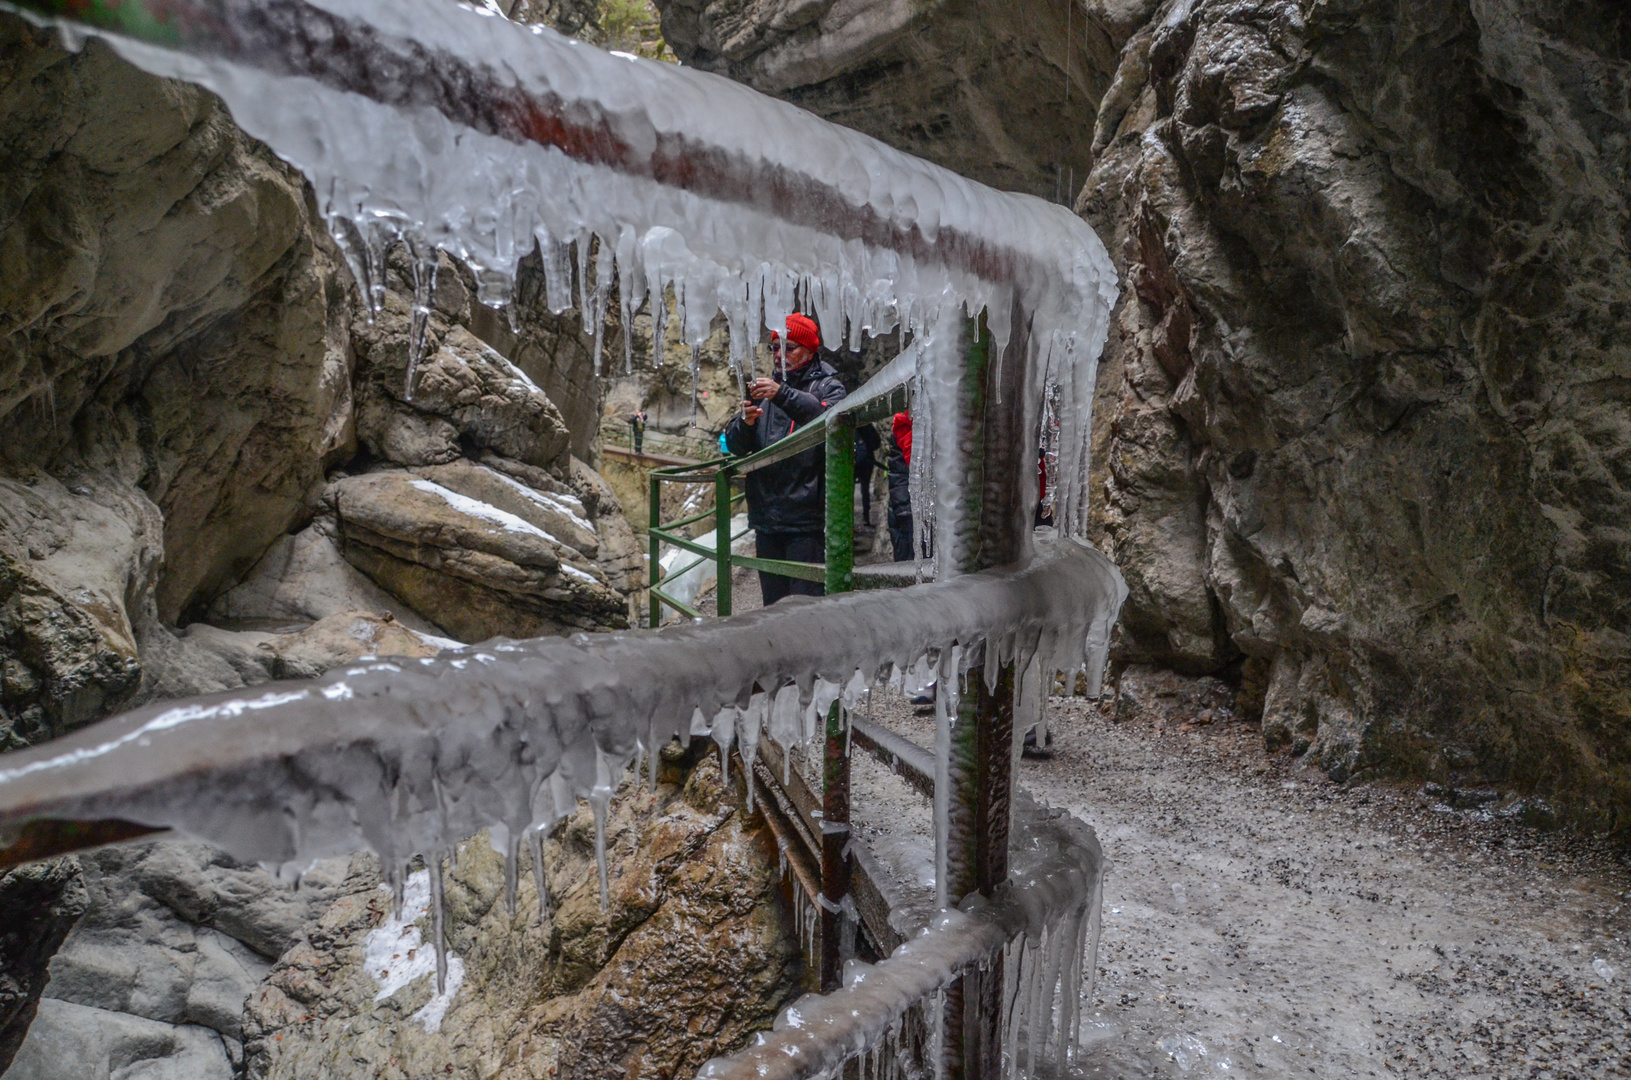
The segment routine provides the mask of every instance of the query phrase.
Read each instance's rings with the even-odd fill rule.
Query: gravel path
[[[1096,827],[1110,861],[1097,988],[1083,1032],[1089,1049],[1077,1076],[1096,1078],[1195,1076],[1573,1078],[1631,1076],[1631,954],[1626,945],[1626,904],[1631,875],[1607,848],[1560,832],[1538,833],[1488,809],[1456,810],[1415,789],[1376,785],[1344,790],[1287,755],[1265,755],[1258,732],[1221,710],[1132,710],[1133,717],[1115,723],[1113,706],[1056,698],[1049,707],[1059,752],[1052,760],[1023,762],[1021,784],[1046,802],[1067,808]],[[928,745],[933,721],[900,702],[879,701],[878,719]]]

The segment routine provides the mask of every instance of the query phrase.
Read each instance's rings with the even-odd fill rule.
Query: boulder
[[[332,485],[327,499],[335,512],[348,561],[420,612],[436,612],[439,623],[462,640],[475,641],[496,635],[520,637],[626,625],[627,600],[608,586],[594,563],[527,520],[406,471],[388,470],[339,480]]]
[[[339,551],[337,521],[324,513],[299,532],[280,537],[242,581],[216,599],[206,615],[212,624],[230,629],[287,630],[335,615],[360,611],[391,614],[395,620],[413,631],[434,635],[442,632],[348,563]]]
[[[1241,676],[1258,686],[1265,738],[1311,758],[1340,781],[1400,773],[1553,791],[1595,825],[1624,825],[1631,807],[1628,748],[1631,562],[1622,527],[1631,499],[1613,464],[1631,455],[1631,406],[1593,388],[1623,376],[1631,268],[1623,228],[1631,168],[1615,131],[1629,124],[1623,14],[1612,3],[1550,4],[1372,1],[1310,7],[1288,2],[1178,5],[1130,41],[1098,124],[1100,153],[1080,202],[1127,276],[1099,383],[1097,459],[1103,535],[1132,587],[1119,648],[1123,659]]]
[[[423,355],[415,371],[412,392],[407,387],[410,318],[408,302],[389,292],[383,309],[372,324],[353,328],[362,379],[359,437],[376,457],[406,465],[436,464],[450,460],[445,442],[451,430],[460,442],[558,473],[567,467],[571,439],[560,413],[544,392],[523,371],[464,327],[435,312],[429,317]]]
[[[422,477],[449,490],[515,515],[544,532],[558,545],[570,548],[591,561],[598,556],[600,541],[581,501],[562,484],[555,482],[550,489],[539,490],[485,465],[462,461],[414,470]]]
[[[237,1075],[228,1040],[212,1029],[201,1025],[176,1025],[54,999],[44,999],[26,1041],[7,1075],[22,1080],[112,1080],[138,1076],[155,1080],[233,1080]]]

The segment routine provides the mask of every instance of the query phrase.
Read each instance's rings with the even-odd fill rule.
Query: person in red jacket
[[[895,561],[912,561],[918,557],[914,549],[913,518],[910,491],[910,467],[912,440],[912,422],[909,412],[899,412],[893,418],[890,447],[886,461],[889,494],[887,516]]]

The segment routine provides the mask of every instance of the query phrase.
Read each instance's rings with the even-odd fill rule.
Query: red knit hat
[[[812,319],[797,313],[788,315],[786,322],[786,330],[789,341],[818,352],[820,348],[820,333],[816,323]],[[779,335],[772,331],[772,341],[778,340]]]

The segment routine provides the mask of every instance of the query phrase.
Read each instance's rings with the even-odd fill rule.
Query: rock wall
[[[1508,783],[1555,794],[1593,822],[1620,827],[1631,809],[1625,742],[1631,718],[1631,548],[1625,540],[1631,411],[1619,387],[1631,368],[1631,204],[1631,17],[1616,3],[1343,2],[1170,4],[1125,46],[1115,94],[1098,121],[1099,158],[1079,203],[1125,267],[1127,292],[1113,332],[1100,402],[1105,534],[1134,589],[1122,640],[1126,657],[1208,672],[1244,663],[1262,683],[1265,737],[1310,755],[1337,780],[1394,773]]]
[[[1593,823],[1621,827],[1631,806],[1626,736],[1631,729],[1631,549],[1625,538],[1631,423],[1623,385],[1630,367],[1631,14],[1612,0],[1544,4],[1528,0],[1073,0],[1075,34],[1028,5],[791,3],[783,0],[667,0],[664,32],[684,60],[735,77],[981,180],[1046,195],[1056,162],[1078,161],[1079,210],[1096,226],[1123,273],[1123,293],[1099,382],[1095,479],[1100,535],[1132,587],[1120,634],[1119,659],[1229,677],[1272,745],[1287,745],[1343,780],[1394,774],[1501,783],[1550,794]],[[995,102],[1006,144],[971,103]],[[1073,106],[1049,89],[1068,68]],[[1016,104],[991,87],[1006,82],[1026,95]]]

